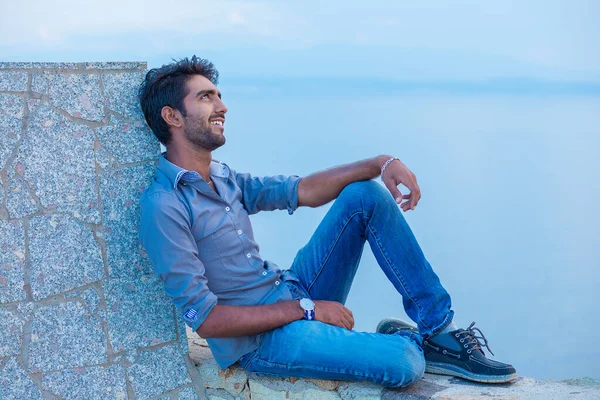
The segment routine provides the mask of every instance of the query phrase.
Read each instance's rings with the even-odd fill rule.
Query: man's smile
[[[210,122],[211,125],[215,125],[221,127],[221,129],[224,125],[225,119],[223,118],[215,118],[210,121]]]

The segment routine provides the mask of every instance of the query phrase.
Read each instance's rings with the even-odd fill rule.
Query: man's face
[[[186,139],[195,145],[207,150],[212,151],[225,144],[226,140],[224,134],[225,115],[228,109],[221,100],[221,95],[215,85],[206,78],[200,75],[195,75],[186,82],[188,93],[184,99],[184,104],[186,112],[184,119],[184,132]]]

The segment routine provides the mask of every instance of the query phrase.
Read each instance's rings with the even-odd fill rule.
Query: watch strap
[[[314,320],[315,318],[315,313],[314,309],[312,310],[304,310],[304,318],[302,319],[309,320]]]

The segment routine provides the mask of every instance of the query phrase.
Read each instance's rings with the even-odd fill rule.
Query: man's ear
[[[174,109],[169,106],[164,106],[161,110],[161,115],[164,120],[169,126],[176,127],[181,127],[183,124],[183,119],[181,114],[178,110]]]

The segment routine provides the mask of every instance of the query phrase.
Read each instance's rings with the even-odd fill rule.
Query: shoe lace
[[[474,328],[475,322],[472,322],[467,329],[457,332],[456,335],[457,338],[461,337],[461,343],[466,341],[465,346],[469,347],[469,350],[479,350],[483,352],[482,347],[485,347],[493,356],[494,354],[490,348],[487,340],[484,335],[479,328],[475,327]],[[483,339],[483,342],[479,341]],[[480,335],[479,337],[477,333]]]

